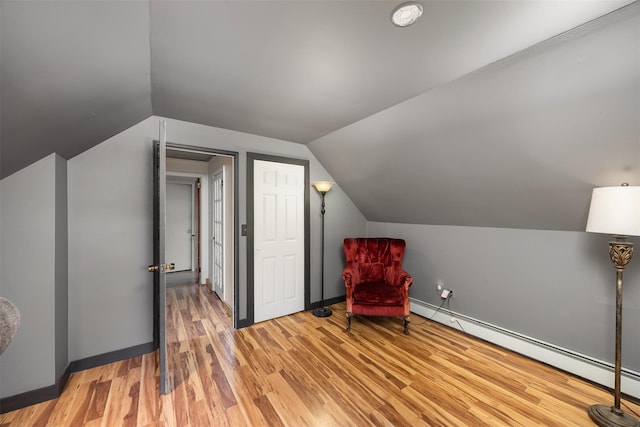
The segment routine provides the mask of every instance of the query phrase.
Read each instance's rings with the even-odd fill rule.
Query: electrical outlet
[[[450,291],[446,289],[444,289],[441,294],[441,298],[446,299],[449,297],[450,293]]]

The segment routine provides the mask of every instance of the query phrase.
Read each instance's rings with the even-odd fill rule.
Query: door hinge
[[[197,188],[200,189],[201,189],[201,183],[198,179],[197,184]]]

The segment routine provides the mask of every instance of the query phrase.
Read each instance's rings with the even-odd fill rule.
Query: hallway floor
[[[186,270],[184,271],[180,271],[170,272],[166,273],[166,287],[172,287],[188,285],[197,284],[197,271],[192,271]]]

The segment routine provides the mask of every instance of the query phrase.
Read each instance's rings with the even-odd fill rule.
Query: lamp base
[[[332,315],[332,310],[328,308],[324,307],[318,307],[313,310],[313,315],[316,317],[328,317]]]
[[[633,417],[625,413],[621,410],[617,410],[615,407],[607,405],[602,405],[593,405],[588,408],[588,413],[590,417],[598,426],[605,427],[640,427],[640,422]]]

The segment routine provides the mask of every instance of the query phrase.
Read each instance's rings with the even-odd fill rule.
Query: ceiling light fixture
[[[391,19],[393,24],[399,27],[406,27],[411,25],[417,21],[421,17],[423,13],[423,9],[422,5],[416,2],[413,1],[399,4],[393,11],[391,15]]]

